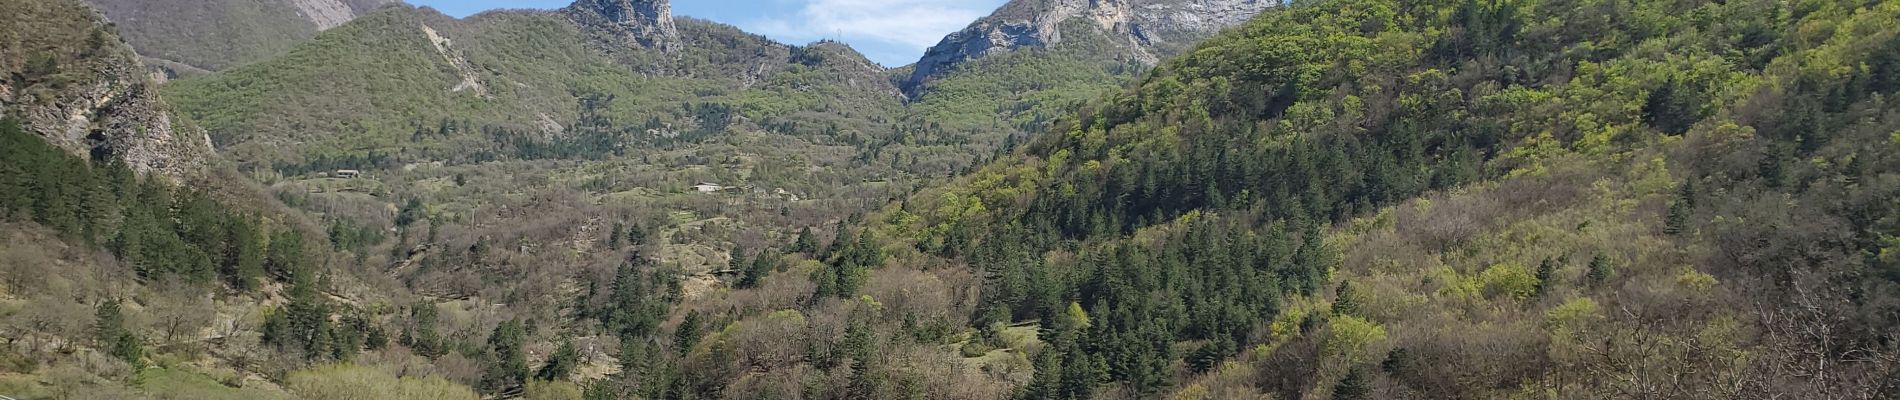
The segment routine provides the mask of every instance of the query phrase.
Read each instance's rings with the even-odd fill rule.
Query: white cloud
[[[885,45],[906,47],[920,54],[924,49],[939,42],[943,36],[961,29],[977,19],[989,14],[999,2],[994,0],[805,0],[794,15],[788,15],[757,21],[747,28],[766,35],[793,38],[814,39],[825,38],[875,41]]]

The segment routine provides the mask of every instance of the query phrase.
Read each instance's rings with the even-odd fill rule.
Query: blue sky
[[[725,23],[790,44],[803,44],[822,39],[832,39],[846,42],[875,61],[893,67],[915,62],[927,48],[949,33],[959,30],[1003,4],[1006,0],[675,0],[673,4],[675,14]],[[571,4],[574,0],[406,0],[413,4],[433,7],[445,13],[460,17],[495,8],[558,8]]]

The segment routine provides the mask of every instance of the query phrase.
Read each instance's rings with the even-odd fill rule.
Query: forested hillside
[[[284,378],[294,370],[383,348],[388,339],[374,311],[358,302],[381,290],[341,267],[343,257],[317,238],[315,225],[272,199],[217,157],[195,125],[176,123],[132,52],[97,13],[75,0],[3,2],[13,14],[0,29],[0,68],[8,77],[0,91],[0,267],[0,333],[8,344],[0,350],[0,394],[22,399],[290,398],[286,391],[266,377]],[[299,397],[325,398],[336,389],[319,386],[349,379],[388,382],[379,386],[475,395],[437,379],[418,382],[360,368],[299,371],[286,382]],[[332,300],[339,292],[354,300]]]
[[[880,235],[905,244],[896,264],[966,267],[983,277],[979,300],[968,308],[973,326],[989,338],[1020,322],[1040,323],[1035,373],[1017,393],[1029,399],[1171,395],[1186,398],[1480,398],[1525,397],[1600,398],[1887,398],[1895,395],[1898,271],[1892,259],[1896,193],[1894,75],[1900,44],[1899,5],[1888,2],[1450,2],[1314,1],[1275,10],[1162,66],[1136,86],[1067,117],[1025,149],[945,188],[928,190],[877,217]]]
[[[1016,1],[947,40],[929,66],[883,69],[840,42],[788,45],[712,22],[672,18],[665,0],[582,1],[559,11],[496,11],[459,19],[404,5],[382,7],[268,59],[154,87],[114,28],[77,0],[0,0],[26,15],[0,31],[0,396],[24,399],[890,399],[1372,399],[1397,398],[1886,399],[1900,397],[1900,92],[1900,2],[1875,0],[1705,1],[1435,0]],[[1190,39],[1236,22],[1233,9],[1261,15],[1196,45]]]

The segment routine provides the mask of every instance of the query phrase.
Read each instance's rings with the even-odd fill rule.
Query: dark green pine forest
[[[1185,47],[1143,47],[1140,35],[1078,16],[1049,24],[1066,39],[965,60],[923,86],[903,87],[911,69],[877,67],[840,42],[787,45],[711,22],[680,18],[675,46],[631,44],[589,22],[587,2],[559,11],[499,11],[458,19],[399,4],[374,10],[267,59],[166,83],[150,82],[110,24],[74,0],[27,4],[0,32],[0,278],[0,395],[23,399],[1389,399],[1900,399],[1900,103],[1900,2],[1876,0],[1586,1],[1560,0],[1295,0]],[[156,140],[210,151],[153,157],[136,143]],[[146,102],[89,101],[94,87],[120,90]],[[78,130],[56,125],[75,108],[96,122]],[[173,117],[127,129],[126,111]],[[1009,12],[1073,5],[1016,1]],[[1130,54],[1162,53],[1152,66]]]

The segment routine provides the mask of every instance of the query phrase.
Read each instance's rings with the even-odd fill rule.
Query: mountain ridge
[[[1237,25],[1262,11],[1281,4],[1273,0],[1012,0],[964,29],[946,36],[940,43],[929,48],[915,65],[915,70],[902,85],[909,96],[916,98],[930,81],[969,61],[1016,49],[1049,47],[1062,42],[1064,22],[1083,19],[1113,39],[1122,53],[1107,56],[1124,58],[1150,65],[1157,63],[1161,58],[1225,28]]]
[[[136,51],[147,59],[147,64],[164,78],[198,75],[272,57],[312,38],[318,33],[340,25],[382,6],[401,2],[396,0],[202,0],[150,1],[140,0],[88,0],[111,20]]]

